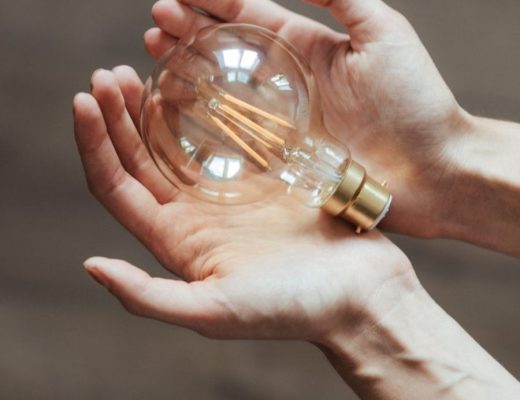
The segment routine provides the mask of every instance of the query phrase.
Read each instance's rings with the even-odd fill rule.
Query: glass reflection
[[[224,156],[220,155],[214,154],[204,161],[203,166],[204,172],[212,178],[218,180],[230,180],[238,177],[241,171],[242,167],[242,159],[237,157]]]
[[[227,82],[237,82],[248,83],[252,74],[260,62],[260,58],[258,52],[246,49],[233,48],[231,49],[227,49],[216,51],[214,53],[222,70],[227,70],[226,76]]]
[[[195,145],[192,144],[186,137],[182,136],[181,138],[180,136],[179,143],[181,148],[184,152],[186,154],[190,155],[194,153],[196,149]]]
[[[271,78],[271,81],[277,86],[279,90],[284,91],[291,91],[292,89],[288,80],[286,76],[282,74],[277,74]]]

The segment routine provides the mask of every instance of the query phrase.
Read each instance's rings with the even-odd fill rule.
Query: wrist
[[[520,125],[515,123],[479,117],[464,112],[464,123],[460,124],[460,128],[452,134],[446,146],[443,154],[451,168],[458,174],[458,180],[468,176],[476,176],[484,183],[506,183],[519,186],[520,182],[518,157],[518,149],[516,145],[520,143]]]
[[[463,129],[452,135],[445,147],[443,156],[446,167],[440,176],[438,188],[439,194],[437,203],[438,237],[459,239],[504,252],[514,253],[515,244],[511,241],[520,234],[518,229],[520,221],[520,166],[517,153],[520,143],[520,125],[477,117],[466,114]]]
[[[404,290],[398,295],[399,300],[385,311],[372,308],[366,312],[365,319],[356,332],[345,330],[331,333],[318,346],[352,389],[362,398],[376,399],[399,398],[417,398],[419,392],[421,398],[435,398],[426,393],[431,383],[426,380],[434,379],[421,362],[424,357],[423,347],[425,343],[420,343],[425,334],[417,328],[424,318],[432,318],[431,310],[435,305],[422,288],[418,287],[412,290]],[[412,369],[418,369],[421,373],[410,375]],[[410,386],[415,386],[411,391],[415,396],[408,396]]]
[[[345,380],[360,397],[373,400],[380,399],[398,398],[403,400],[420,398],[437,399],[487,399],[497,394],[496,398],[515,398],[519,393],[518,382],[491,357],[448,315],[435,303],[422,287],[417,286],[395,296],[398,300],[384,312],[380,309],[367,311],[363,329],[355,331],[337,331],[326,337],[318,346],[324,353]]]
[[[397,176],[390,184],[390,190],[395,189],[395,198],[387,217],[382,223],[382,227],[403,234],[427,239],[445,237],[447,218],[449,221],[453,205],[452,192],[455,181],[462,177],[460,163],[460,138],[466,137],[472,130],[474,124],[473,117],[457,104],[440,122],[428,127],[415,127],[412,134],[421,138],[410,151],[410,155],[401,161]]]
[[[334,320],[338,322],[314,342],[321,348],[325,348],[332,352],[348,352],[349,348],[344,348],[344,344],[353,343],[360,338],[366,337],[366,334],[372,332],[388,314],[402,307],[411,298],[423,292],[422,288],[409,261],[406,259],[401,261],[400,265],[395,267],[387,279],[372,289],[371,293],[366,295],[354,312],[351,308],[343,315],[335,316]],[[392,268],[390,265],[384,268]]]

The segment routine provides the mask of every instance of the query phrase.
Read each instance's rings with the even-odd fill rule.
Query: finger
[[[148,153],[140,137],[136,127],[126,108],[125,100],[114,73],[106,70],[97,70],[92,77],[92,93],[99,105],[103,116],[108,134],[111,139],[119,159],[126,170],[152,192],[159,202],[164,203],[170,201],[177,192],[172,185],[168,183],[159,171]],[[124,87],[128,83],[120,72],[120,78]],[[140,114],[135,109],[133,113]],[[131,92],[133,88],[126,89]],[[134,108],[138,106],[131,104]],[[133,98],[130,102],[135,102]]]
[[[145,44],[145,48],[152,58],[156,60],[161,57],[164,53],[175,45],[177,41],[174,37],[168,34],[164,31],[157,27],[154,27],[145,32],[144,39]]]
[[[347,39],[346,35],[338,33],[322,24],[293,12],[270,0],[222,0],[218,1],[210,0],[182,0],[183,3],[192,7],[196,7],[208,13],[225,22],[247,23],[261,26],[274,32],[283,37],[299,50],[307,58],[321,58],[323,54],[327,54],[330,47]]]
[[[74,116],[75,136],[89,188],[94,195],[125,227],[146,244],[152,243],[155,239],[152,234],[154,225],[160,210],[160,206],[154,197],[144,186],[125,171],[121,164],[116,152],[108,135],[102,113],[96,100],[90,94],[80,93],[74,99]]]
[[[177,281],[151,277],[144,271],[124,261],[97,257],[87,259],[84,264],[87,271],[93,278],[108,289],[113,295],[117,297],[126,309],[130,312],[137,315],[161,320],[170,323],[197,330],[202,333],[206,331],[213,321],[218,320],[222,312],[217,302],[213,299],[210,284],[206,282],[187,283],[183,281]]]
[[[182,3],[190,6],[199,8],[225,22],[238,22],[256,24],[262,26],[275,32],[279,31],[285,24],[285,23],[296,15],[285,8],[269,0],[257,1],[259,0],[222,0],[218,1],[210,0],[182,0]]]
[[[396,21],[403,17],[388,6],[381,0],[304,0],[307,2],[319,6],[328,8],[334,16],[348,31],[351,37],[352,45],[354,48],[367,42],[381,39],[396,30]]]
[[[124,65],[116,67],[112,70],[122,93],[126,108],[137,130],[139,130],[140,122],[140,115],[141,103],[144,87],[143,83],[136,72],[132,67]]]
[[[144,86],[135,70],[131,66],[122,66],[114,67],[113,72],[123,97],[126,109],[136,128],[136,134],[132,137],[137,139],[136,145],[140,148],[139,153],[145,153],[143,161],[136,161],[137,165],[135,172],[137,179],[150,189],[159,202],[164,203],[172,200],[178,192],[162,175],[157,168],[149,156],[147,151],[143,151],[144,145],[141,138],[137,133],[139,130],[141,115],[141,106]]]
[[[181,38],[188,37],[204,27],[210,25],[214,24],[218,21],[198,13],[189,7],[176,0],[160,0],[152,6],[152,17],[157,26],[174,38]]]

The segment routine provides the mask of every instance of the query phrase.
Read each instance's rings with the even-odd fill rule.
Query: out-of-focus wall
[[[354,398],[319,352],[305,343],[223,342],[208,340],[186,330],[130,316],[84,273],[81,264],[86,257],[96,254],[126,258],[156,274],[164,274],[152,257],[99,206],[86,190],[72,135],[71,98],[76,91],[88,90],[90,72],[99,66],[108,67],[123,63],[134,65],[144,78],[152,66],[142,47],[142,33],[151,23],[149,13],[151,1],[16,0],[0,5],[0,285],[0,399],[193,399],[197,400],[292,399],[306,400]],[[457,1],[391,0],[391,4],[408,16],[419,32],[457,98],[470,112],[520,121],[520,2],[512,0],[461,0]],[[486,349],[515,374],[520,376],[520,266],[517,260],[460,243],[445,241],[424,241],[392,236],[410,256],[425,287]],[[341,29],[326,12],[289,0],[280,2]]]

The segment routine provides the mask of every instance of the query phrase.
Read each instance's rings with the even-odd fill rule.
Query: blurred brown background
[[[157,274],[164,274],[153,258],[94,201],[86,190],[72,135],[71,98],[76,91],[87,90],[91,71],[99,66],[108,67],[123,63],[135,66],[144,78],[152,66],[142,47],[142,33],[151,23],[149,12],[152,1],[104,0],[20,0],[0,3],[0,208],[0,399],[193,399],[197,400],[270,399],[355,399],[318,351],[305,343],[223,342],[208,340],[186,330],[130,316],[83,272],[81,262],[93,254],[125,258]],[[460,102],[473,113],[520,121],[520,2],[513,0],[461,0],[455,1],[395,0],[389,1],[413,22]],[[460,243],[445,241],[423,241],[393,236],[396,242],[409,254],[425,287],[485,348],[518,377],[520,373],[520,263],[514,259]],[[339,28],[327,14],[295,0],[280,2]]]

